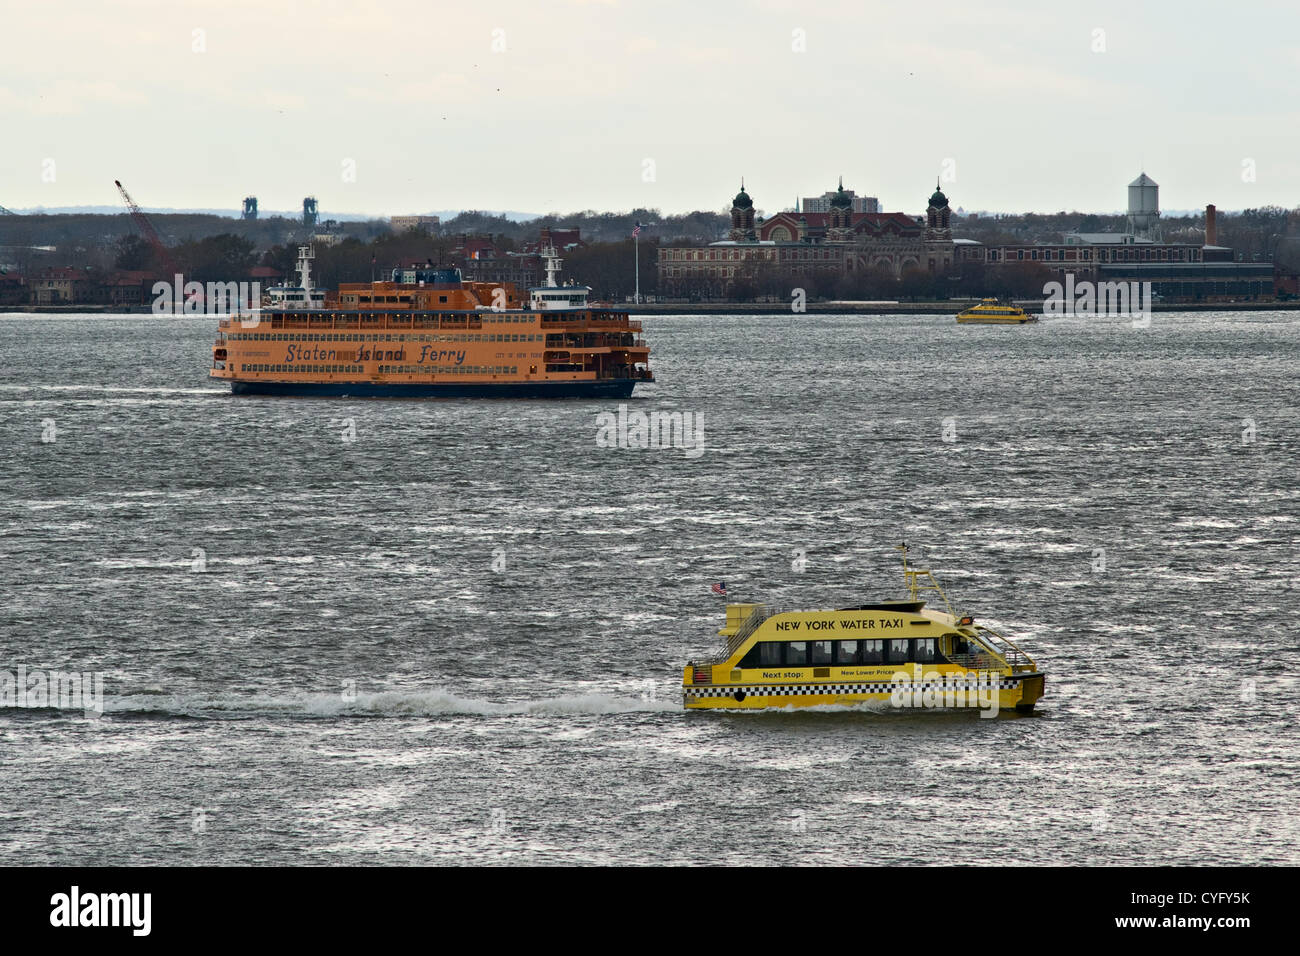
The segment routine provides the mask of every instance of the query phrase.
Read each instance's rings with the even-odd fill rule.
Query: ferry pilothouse
[[[335,293],[314,289],[311,276],[312,246],[299,247],[298,284],[272,287],[258,311],[221,318],[209,376],[230,382],[234,394],[376,397],[630,397],[637,383],[654,381],[648,366],[649,348],[629,314],[589,303],[590,287],[557,283],[561,262],[552,245],[542,250],[547,284],[529,289],[525,302],[512,284],[465,281],[459,269],[438,267],[395,268],[387,281],[341,284]]]
[[[1045,676],[1033,659],[1003,635],[965,615],[956,615],[931,571],[909,569],[903,545],[903,568],[909,599],[861,604],[836,610],[806,611],[748,603],[727,605],[725,625],[718,634],[727,639],[726,648],[714,657],[688,663],[683,672],[683,703],[687,709],[755,709],[874,703],[889,708],[977,709],[990,717],[1005,709],[1028,714],[1045,692]],[[947,610],[929,609],[919,595],[924,592],[936,592]]]

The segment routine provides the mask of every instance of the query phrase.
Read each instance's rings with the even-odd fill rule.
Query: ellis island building
[[[658,253],[659,289],[667,295],[696,293],[722,297],[736,280],[764,273],[793,278],[820,272],[839,274],[885,269],[896,277],[913,268],[943,275],[951,270],[955,259],[948,200],[936,185],[924,219],[912,218],[903,213],[855,212],[853,195],[844,190],[842,180],[837,191],[830,196],[827,212],[782,212],[763,220],[756,220],[753,202],[742,183],[731,210],[732,226],[727,239],[702,247],[661,247]]]
[[[1274,285],[1270,264],[1233,262],[1232,250],[1216,245],[1214,206],[1207,208],[1205,243],[1168,243],[1160,240],[1157,184],[1144,173],[1130,185],[1127,233],[1069,233],[1058,243],[1027,242],[986,245],[978,241],[952,238],[950,202],[937,184],[922,218],[901,213],[857,212],[853,195],[840,186],[828,199],[826,212],[800,211],[780,213],[757,220],[752,199],[742,185],[731,207],[731,229],[726,239],[703,246],[664,246],[658,250],[659,291],[662,296],[726,297],[740,286],[767,278],[799,287],[815,274],[830,276],[928,274],[937,277],[957,276],[970,267],[1037,267],[1048,278],[1062,279],[1068,272],[1080,280],[1152,280],[1158,293],[1183,298],[1270,294]]]

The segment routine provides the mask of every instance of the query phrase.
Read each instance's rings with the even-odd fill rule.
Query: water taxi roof
[[[855,610],[876,610],[895,611],[905,613],[918,613],[925,604],[924,601],[895,600],[897,601],[884,601],[859,605],[837,609],[842,611]]]

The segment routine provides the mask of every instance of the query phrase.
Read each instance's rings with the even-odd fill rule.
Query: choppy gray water
[[[645,320],[658,383],[639,390],[632,408],[702,413],[707,450],[597,448],[596,416],[613,402],[375,401],[234,398],[205,378],[214,320],[22,316],[0,319],[0,667],[103,672],[104,718],[48,709],[0,708],[0,863],[1300,863],[1294,793],[1300,780],[1297,451],[1300,446],[1300,318],[1295,313],[1158,315],[1148,330],[1115,321],[1016,328],[959,327],[942,317],[699,317]],[[723,602],[709,586],[725,580],[733,597],[820,607],[902,595],[895,545],[903,537],[961,606],[1016,638],[1048,671],[1048,695],[1033,718],[867,711],[688,714],[680,710],[680,667],[716,647]]]

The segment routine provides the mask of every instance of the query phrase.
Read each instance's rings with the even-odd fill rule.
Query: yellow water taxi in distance
[[[726,649],[711,659],[689,662],[683,672],[683,702],[686,709],[756,709],[876,703],[886,708],[979,709],[982,716],[995,717],[1001,709],[1029,713],[1045,691],[1045,676],[1034,661],[1006,638],[967,615],[956,615],[931,571],[909,569],[903,545],[903,568],[909,599],[864,604],[836,610],[803,611],[750,603],[728,604],[726,624],[718,633],[727,639]],[[947,611],[927,609],[920,593],[937,592]]]
[[[1037,317],[1014,305],[999,303],[995,298],[984,298],[980,303],[958,313],[956,318],[957,324],[986,324],[1005,325],[1022,324],[1039,321]]]

